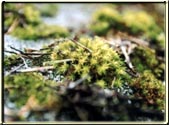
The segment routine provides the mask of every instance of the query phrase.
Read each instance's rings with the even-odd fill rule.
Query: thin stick
[[[122,38],[123,36],[123,39],[127,39],[130,40],[130,41],[135,43],[139,45],[147,47],[148,46],[148,42],[145,41],[141,39],[136,38],[132,36],[130,36],[121,32],[119,32],[119,34]]]
[[[73,43],[75,43],[81,47],[85,49],[91,53],[92,53],[92,50],[91,50],[85,46],[78,42],[72,39],[71,40],[75,42]]]
[[[133,68],[133,66],[130,60],[130,58],[126,51],[126,46],[120,46],[121,49],[123,54],[125,57],[125,61],[132,70]]]
[[[77,86],[77,85],[81,83],[89,77],[89,75],[87,75],[83,77],[74,82],[70,82],[69,86],[67,87],[71,89],[72,89]]]
[[[23,66],[25,65],[23,64],[22,64],[17,67],[13,69],[7,73],[6,72],[6,76],[7,76],[15,72]]]
[[[75,59],[62,59],[64,60],[60,60],[52,61],[44,62],[44,65],[49,65],[59,63],[72,61]]]
[[[23,54],[24,52],[11,46],[9,46],[10,48],[14,50],[19,52],[19,53]]]
[[[18,24],[19,22],[20,21],[16,18],[12,24],[9,28],[7,32],[5,33],[7,34],[11,33],[15,28]]]
[[[15,54],[17,55],[18,53],[11,51],[5,50],[4,52]]]
[[[28,52],[30,53],[23,53],[23,55],[50,55],[52,53],[32,53]]]
[[[18,73],[28,72],[32,72],[39,71],[44,72],[46,70],[54,69],[54,66],[46,66],[44,67],[38,67],[25,69],[21,70],[17,70]]]
[[[25,60],[21,55],[20,57],[23,61],[25,65],[26,68],[28,68],[28,66]]]

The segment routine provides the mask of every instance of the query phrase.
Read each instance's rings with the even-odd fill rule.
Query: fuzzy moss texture
[[[51,91],[51,88],[47,86],[54,86],[55,84],[55,82],[49,80],[45,80],[43,76],[39,73],[21,73],[23,74],[10,75],[5,77],[4,82],[5,80],[5,88],[8,89],[9,93],[9,97],[10,101],[14,102],[18,108],[19,108],[26,104],[26,103],[30,97],[34,97],[34,101],[38,101],[36,102],[41,105],[46,105],[52,101],[52,102],[57,98],[52,98],[55,92]]]
[[[125,67],[123,61],[119,56],[116,51],[109,47],[109,45],[104,42],[105,41],[100,38],[96,37],[94,39],[86,38],[81,38],[78,42],[69,40],[61,43],[57,46],[55,47],[53,52],[51,55],[51,60],[50,64],[54,65],[58,73],[63,75],[70,80],[74,80],[73,81],[85,76],[85,75],[89,75],[88,80],[87,78],[88,83],[96,83],[100,86],[104,88],[105,87],[112,87],[116,86],[118,87],[128,80],[129,76],[125,71]],[[56,63],[58,60],[62,60],[64,59],[70,59],[71,61],[72,62]],[[81,45],[85,46],[88,50],[80,46]],[[49,64],[49,61],[48,63],[45,64]]]
[[[6,5],[5,3],[4,9],[6,13],[5,16],[5,20],[4,24],[7,29],[8,29],[12,26],[16,25],[15,28],[10,34],[17,37],[21,39],[30,40],[35,40],[45,38],[54,38],[65,37],[69,35],[68,29],[65,28],[60,26],[54,25],[48,25],[44,23],[43,22],[41,18],[41,14],[42,16],[45,10],[38,9],[35,5],[31,4],[13,4],[7,3]]]
[[[106,7],[101,8],[97,11],[94,13],[93,18],[92,24],[90,25],[90,29],[92,30],[98,35],[104,36],[105,35],[110,31],[112,30],[116,30],[129,33],[129,34],[133,35],[137,36],[136,35],[140,36],[145,39],[146,39],[151,42],[156,44],[160,47],[164,48],[165,44],[165,36],[164,32],[156,23],[152,16],[147,13],[143,11],[131,11],[127,10],[123,11],[120,12],[119,10],[114,7],[104,6]]]
[[[139,78],[133,79],[130,85],[134,91],[134,93],[135,97],[140,98],[141,98],[145,99],[146,103],[151,104],[149,105],[154,105],[156,109],[162,110],[163,108],[164,110],[165,104],[165,87],[164,85],[160,80],[156,79],[156,78],[149,70],[145,70],[141,75]]]

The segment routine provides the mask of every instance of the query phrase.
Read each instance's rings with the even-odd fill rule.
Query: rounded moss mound
[[[126,32],[131,35],[135,35],[140,36],[145,39],[153,43],[162,48],[164,48],[165,39],[164,32],[160,27],[161,26],[158,26],[153,17],[146,12],[144,11],[128,11],[130,10],[125,11],[123,10],[119,11],[115,8],[113,7],[105,6],[94,13],[93,18],[92,25],[91,23],[90,28],[95,34],[103,36],[108,34],[109,31],[119,31]]]
[[[148,104],[156,106],[156,108],[160,110],[163,109],[164,109],[165,93],[165,89],[164,85],[160,80],[156,79],[154,75],[148,70],[145,70],[141,75],[141,76],[135,79],[133,79],[130,85],[133,88],[135,97],[144,99]]]
[[[51,59],[52,61],[44,63],[47,65],[51,64],[55,66],[56,70],[58,73],[63,75],[67,78],[71,80],[76,80],[87,75],[89,75],[88,79],[88,83],[96,83],[103,87],[106,87],[121,86],[122,83],[125,83],[129,76],[125,71],[125,68],[124,63],[117,53],[113,49],[109,47],[109,45],[105,43],[105,41],[97,37],[93,38],[95,39],[83,38],[79,39],[81,40],[75,41],[70,40],[63,42],[59,43],[54,49],[54,50],[51,55]],[[65,62],[63,63],[58,63],[59,60],[65,60]]]

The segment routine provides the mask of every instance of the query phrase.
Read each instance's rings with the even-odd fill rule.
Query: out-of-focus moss
[[[32,24],[36,24],[40,23],[41,19],[40,20],[40,15],[39,11],[33,6],[34,5],[30,6],[27,5],[23,7],[23,9],[22,13],[23,13],[28,24],[31,23]]]
[[[9,56],[5,56],[4,60],[4,64],[5,68],[8,68],[12,66],[21,62],[22,62],[21,58],[17,55],[15,54],[13,54]]]
[[[10,33],[15,36],[21,39],[25,39],[25,40],[29,39],[30,40],[34,40],[42,38],[52,38],[65,37],[69,35],[68,29],[65,28],[60,26],[54,25],[48,25],[43,23],[40,16],[43,12],[39,12],[41,11],[34,5],[36,4],[23,4],[9,3],[4,5],[5,7],[5,20],[4,25],[5,23],[5,28],[8,29],[11,27],[14,22],[16,22],[15,25],[16,25]],[[54,5],[49,5],[52,7],[49,9],[53,9],[54,7]],[[44,10],[44,12],[47,11],[48,10]]]
[[[155,44],[157,44],[157,46],[164,48],[164,41],[159,38],[160,37],[159,34],[163,33],[164,32],[156,23],[153,17],[146,12],[144,11],[128,11],[122,10],[122,12],[120,12],[114,7],[107,6],[105,7],[100,9],[94,13],[93,18],[93,22],[90,27],[97,35],[106,35],[111,30],[115,30],[119,31],[126,32],[132,35],[137,35],[141,36],[147,40],[154,43]],[[166,37],[162,36],[161,36],[163,40]]]
[[[155,76],[150,72],[152,71],[146,70],[141,74],[141,76],[135,79],[133,79],[130,85],[133,89],[134,90],[134,94],[137,98],[141,98],[145,99],[145,101],[149,104],[155,105],[157,109],[164,109],[165,99],[165,87],[162,82],[155,78]]]
[[[58,10],[58,5],[54,4],[39,4],[41,5],[37,5],[37,7],[40,12],[41,16],[47,17],[51,17],[55,16]]]
[[[23,74],[18,74],[6,76],[4,80],[5,86],[5,87],[9,92],[9,98],[12,102],[16,103],[17,107],[21,107],[21,106],[25,105],[29,98],[29,97],[33,96],[37,100],[40,105],[44,105],[48,103],[49,101],[52,101],[51,98],[53,95],[54,94],[52,90],[51,92],[51,88],[47,87],[47,85],[52,86],[54,86],[55,83],[51,81],[47,80],[45,80],[41,74],[35,73],[21,73]],[[50,96],[50,100],[49,99]]]
[[[55,25],[39,24],[41,25],[39,25],[35,27],[31,25],[27,25],[27,26],[23,28],[21,27],[17,27],[12,34],[15,36],[19,37],[21,39],[31,39],[29,40],[33,39],[34,40],[44,38],[54,38],[65,37],[69,35],[69,33],[67,29],[63,27]]]
[[[164,71],[165,66],[164,62],[159,61],[156,55],[155,50],[145,47],[142,47],[140,46],[135,48],[133,53],[131,55],[131,60],[134,66],[138,72],[143,73],[145,69],[146,70],[150,70],[156,77],[160,79],[164,79]]]
[[[14,21],[16,19],[20,20],[19,21],[18,25],[21,26],[19,25],[28,24],[35,25],[41,22],[40,15],[39,11],[35,8],[36,7],[32,5],[34,4],[22,4],[10,3],[6,3],[4,4],[5,18],[5,22],[4,22],[6,27],[10,27]]]
[[[74,81],[79,79],[85,76],[85,75],[89,75],[88,80],[87,78],[88,83],[95,83],[95,82],[99,85],[103,87],[112,87],[116,86],[120,87],[122,84],[128,80],[129,76],[125,71],[125,67],[123,62],[121,58],[119,56],[117,52],[116,52],[111,48],[101,39],[97,37],[93,39],[87,38],[82,38],[78,41],[77,45],[74,41],[69,40],[61,43],[57,46],[55,48],[51,56],[51,62],[45,63],[47,65],[54,65],[58,72],[63,75],[67,78]],[[54,63],[58,60],[62,60],[64,59],[72,59],[72,61],[71,62],[59,63]],[[83,46],[87,47],[90,51],[82,47]],[[82,45],[78,45],[78,43],[80,44]]]

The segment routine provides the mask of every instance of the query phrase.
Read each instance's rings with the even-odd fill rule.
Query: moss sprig
[[[68,79],[73,81],[78,79],[86,75],[87,74],[91,76],[88,79],[88,83],[95,82],[101,86],[104,87],[108,87],[121,86],[129,77],[129,75],[125,72],[125,68],[124,63],[117,53],[116,51],[109,47],[109,45],[104,42],[104,40],[98,37],[93,38],[95,39],[87,38],[81,38],[77,41],[68,40],[59,44],[54,49],[54,50],[51,55],[51,61],[50,65],[54,65],[58,73],[63,75]],[[63,60],[65,59],[72,59],[72,61],[61,63],[53,63],[58,60]],[[78,45],[80,44],[86,47],[86,48]],[[114,78],[115,78],[115,82],[112,82]],[[75,43],[78,42],[79,44]]]
[[[134,94],[137,98],[141,98],[145,100],[148,104],[156,106],[156,108],[160,110],[164,109],[165,99],[165,87],[163,83],[159,80],[155,78],[155,76],[150,72],[152,71],[146,70],[145,70],[140,77],[137,78],[132,80],[131,84],[130,85],[133,89],[134,90]]]

